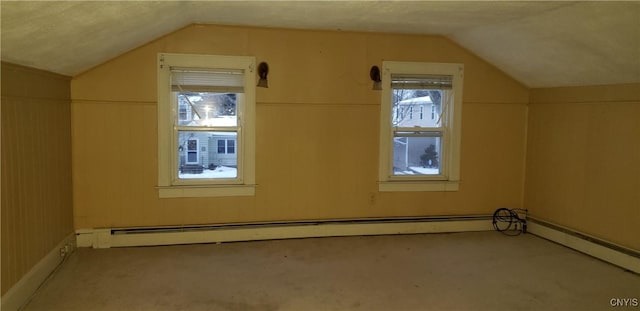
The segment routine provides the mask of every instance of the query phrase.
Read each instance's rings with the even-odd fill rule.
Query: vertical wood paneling
[[[537,89],[533,90],[529,116],[527,164],[525,191],[525,206],[538,218],[630,248],[640,251],[640,84]]]
[[[1,152],[2,161],[1,182],[2,241],[1,292],[2,296],[25,274],[59,243],[64,237],[73,232],[73,222],[71,194],[70,86],[69,78],[34,69],[2,63]]]
[[[185,28],[118,57],[76,77],[72,80],[73,114],[73,189],[76,229],[286,220],[327,219],[349,217],[372,217],[489,214],[499,207],[519,207],[522,203],[525,142],[527,89],[492,66],[443,37],[365,33],[295,30],[207,25],[199,25]],[[157,193],[156,62],[157,52],[233,55],[253,55],[259,60],[267,60],[272,70],[269,89],[257,89],[256,136],[256,195],[252,197],[227,197],[159,199]],[[377,183],[380,91],[372,91],[368,73],[371,65],[380,65],[382,60],[464,63],[465,69],[461,167],[463,180],[461,190],[455,193],[421,192],[406,193],[378,192]]]

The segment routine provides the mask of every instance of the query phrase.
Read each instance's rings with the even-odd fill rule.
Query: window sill
[[[174,198],[197,197],[211,197],[234,196],[255,196],[255,185],[223,185],[221,186],[173,186],[157,187],[159,196],[159,198]]]
[[[459,191],[459,182],[457,181],[389,181],[383,181],[379,183],[379,191],[384,192],[419,191]]]

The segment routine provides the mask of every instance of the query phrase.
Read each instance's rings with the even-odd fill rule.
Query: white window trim
[[[458,191],[460,176],[460,153],[461,131],[462,101],[463,74],[464,68],[463,64],[442,63],[406,62],[384,61],[382,72],[382,92],[380,122],[379,177],[379,191]],[[445,133],[443,142],[444,148],[441,156],[444,161],[441,176],[400,177],[392,175],[392,149],[393,129],[391,123],[392,105],[391,74],[420,74],[451,75],[453,79],[453,105],[449,106],[443,124]]]
[[[182,54],[158,53],[158,73],[157,77],[158,93],[158,188],[160,198],[196,197],[235,196],[255,196],[255,78],[254,73],[256,61],[255,57],[245,56],[229,56]],[[171,84],[170,80],[171,66],[181,67],[238,69],[244,70],[244,107],[238,113],[238,122],[242,122],[241,130],[238,131],[238,135],[242,135],[242,139],[238,139],[235,146],[238,156],[239,166],[237,184],[229,183],[225,184],[214,181],[200,180],[192,182],[178,181],[174,180],[174,160],[176,161],[177,151],[173,143],[174,132],[173,127],[178,107],[173,107],[171,97]],[[238,149],[243,151],[238,153]]]

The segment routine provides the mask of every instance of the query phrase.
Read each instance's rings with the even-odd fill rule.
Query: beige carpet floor
[[[640,276],[530,234],[510,238],[495,232],[471,233],[321,238],[172,246],[77,250],[39,290],[25,310],[342,310],[611,310],[611,298],[640,298]]]

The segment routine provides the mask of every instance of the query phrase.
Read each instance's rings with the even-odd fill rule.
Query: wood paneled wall
[[[528,89],[486,62],[446,38],[435,36],[281,29],[206,25],[191,25],[118,57],[72,79],[72,115],[74,214],[76,229],[89,228],[176,225],[261,221],[410,216],[491,214],[497,207],[521,207],[523,196],[526,120]],[[258,61],[268,61],[270,87],[257,89],[256,128],[256,195],[252,197],[230,197],[159,199],[157,191],[157,165],[156,62],[158,52],[227,55],[254,55]],[[380,91],[373,91],[369,73],[371,65],[381,66],[383,60],[463,63],[465,67],[462,132],[461,186],[459,192],[379,192],[377,183],[380,101]]]
[[[533,216],[627,247],[640,251],[640,84],[554,88],[532,90],[529,117],[528,144],[525,197],[525,207],[529,208]]]
[[[1,67],[1,192],[1,290],[2,296],[26,273],[59,243],[64,238],[73,232],[71,173],[70,105],[70,78],[43,71],[2,62]]]

